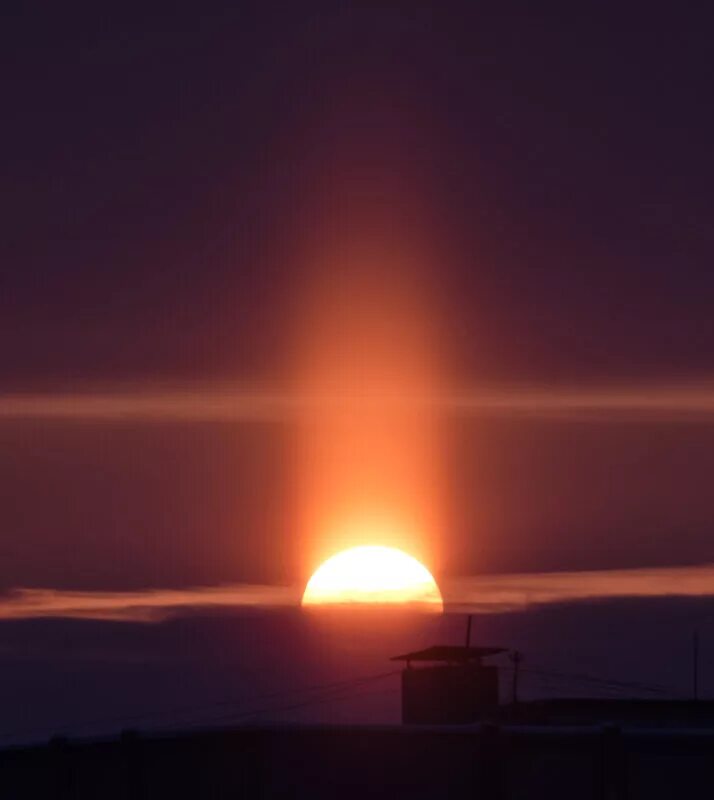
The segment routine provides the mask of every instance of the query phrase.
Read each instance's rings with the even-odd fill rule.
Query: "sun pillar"
[[[301,397],[296,464],[299,537],[307,576],[324,560],[343,549],[363,545],[380,545],[402,549],[433,568],[438,558],[438,540],[443,519],[441,433],[430,400],[439,389],[439,357],[433,311],[430,307],[433,263],[424,239],[425,226],[404,210],[410,206],[407,198],[393,192],[391,201],[380,202],[378,210],[354,200],[325,212],[328,222],[319,227],[307,252],[303,286],[299,291],[300,307],[297,355],[297,393]]]

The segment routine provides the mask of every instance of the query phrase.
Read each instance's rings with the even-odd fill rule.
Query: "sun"
[[[429,570],[413,557],[396,548],[381,546],[359,546],[341,552],[326,560],[314,573],[308,582],[302,598],[302,606],[353,604],[400,605],[438,612],[443,611],[443,601],[439,588]]]

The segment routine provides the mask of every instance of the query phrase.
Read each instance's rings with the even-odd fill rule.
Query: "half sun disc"
[[[395,548],[380,546],[360,546],[343,551],[325,561],[315,572],[308,582],[302,598],[302,606],[354,604],[406,605],[437,612],[443,610],[443,600],[437,584],[428,569],[413,557]]]

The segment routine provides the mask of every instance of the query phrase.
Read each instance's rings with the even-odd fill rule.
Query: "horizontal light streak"
[[[702,597],[714,596],[714,563],[694,566],[535,573],[482,575],[450,580],[444,588],[445,601],[451,610],[491,613],[520,610],[541,605],[620,598]]]
[[[155,392],[138,391],[65,393],[57,394],[0,394],[0,418],[91,420],[184,421],[257,421],[282,418],[294,408],[295,403],[284,397],[251,394],[233,390],[213,389],[204,391],[190,390]]]
[[[89,591],[70,591],[47,588],[24,588],[14,589],[0,596],[0,620],[58,617],[68,618],[150,622],[161,620],[192,609],[245,608],[265,608],[298,605],[301,593],[289,587],[262,585],[238,584],[209,587],[191,587],[183,589],[151,589],[127,592]]]
[[[429,396],[398,396],[373,389],[368,393],[347,396],[331,395],[314,396],[276,392],[271,393],[251,392],[233,388],[209,387],[161,391],[138,390],[52,393],[16,393],[0,394],[0,419],[32,419],[129,421],[240,422],[280,421],[315,411],[334,412],[366,407],[431,408],[448,415],[467,416],[486,415],[598,420],[639,418],[659,420],[679,419],[714,420],[714,386],[674,386],[653,385],[628,388],[540,388],[522,387],[498,388]]]
[[[519,611],[538,606],[620,598],[714,597],[714,563],[696,566],[565,572],[502,574],[445,579],[439,582],[447,612],[497,613]],[[297,608],[300,602],[301,587],[238,584],[212,587],[115,592],[70,591],[34,588],[14,589],[0,597],[0,621],[51,617],[154,622],[194,610],[264,608]]]

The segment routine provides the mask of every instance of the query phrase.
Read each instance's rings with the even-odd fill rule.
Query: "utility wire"
[[[210,707],[237,705],[245,702],[245,699],[218,700],[211,703],[170,709],[150,710],[138,714],[117,716],[55,724],[0,733],[0,740],[22,736],[30,736],[51,733],[75,731],[79,729],[164,718],[176,715],[195,713]],[[397,673],[393,671],[370,676],[362,676],[350,679],[269,693],[258,697],[262,700],[314,692],[336,691],[366,682],[383,678]],[[236,711],[214,719],[229,719],[236,715],[241,716],[253,714],[253,711],[246,712]]]
[[[664,696],[677,696],[677,692],[665,686],[623,681],[609,678],[603,678],[591,675],[576,673],[568,673],[544,669],[536,667],[522,668],[521,672],[534,676],[549,677],[565,683],[576,683],[587,684],[620,692],[636,690]],[[504,671],[511,671],[513,667],[503,667]]]
[[[294,704],[271,706],[243,711],[239,711],[228,714],[206,718],[187,724],[202,725],[219,722],[234,722],[256,717],[268,713],[281,713],[313,705],[340,699],[348,696],[345,691],[350,692],[355,688],[399,674],[400,670],[388,672],[356,679],[344,683],[348,684],[327,690],[317,697],[313,697]]]
[[[170,725],[168,729],[192,725],[245,720],[268,713],[282,713],[322,703],[346,699],[353,690],[367,684],[398,674],[399,670],[275,692],[259,696],[261,700],[318,692],[317,696],[286,705],[270,706],[245,710],[240,708],[226,714]],[[50,733],[75,731],[81,729],[99,726],[148,721],[203,711],[208,707],[221,707],[239,705],[245,700],[224,699],[205,704],[168,709],[149,710],[138,714],[108,717],[90,720],[82,720],[0,733],[0,740],[22,736],[31,736]],[[613,693],[637,690],[672,697],[678,694],[664,686],[622,681],[583,674],[554,671],[536,667],[521,668],[521,672],[534,677],[552,691],[553,682],[564,684],[588,684]],[[505,665],[502,672],[510,672],[513,668]]]

